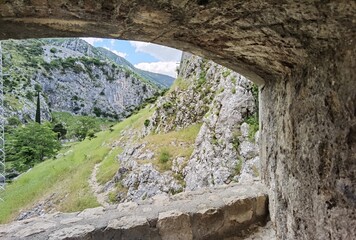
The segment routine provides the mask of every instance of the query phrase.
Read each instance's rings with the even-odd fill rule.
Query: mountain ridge
[[[94,115],[121,119],[126,117],[147,99],[159,94],[166,86],[151,78],[147,78],[131,64],[124,59],[112,53],[118,60],[114,61],[108,57],[108,51],[98,49],[81,39],[35,39],[2,41],[4,70],[10,77],[4,79],[5,97],[5,117],[18,116],[23,123],[34,119],[34,112],[35,106],[33,98],[35,94],[34,85],[40,85],[42,89],[41,95],[42,119],[51,120],[50,110],[65,111],[75,114]]]

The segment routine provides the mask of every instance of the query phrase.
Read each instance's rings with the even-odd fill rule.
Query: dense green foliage
[[[37,123],[31,123],[26,126],[15,128],[11,134],[7,134],[7,146],[6,144],[7,161],[13,161],[15,166],[19,170],[25,170],[33,166],[37,163],[42,161],[46,158],[53,157],[60,148],[60,144],[55,133],[51,129],[48,124],[41,125]]]

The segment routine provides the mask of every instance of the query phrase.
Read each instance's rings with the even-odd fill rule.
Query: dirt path
[[[108,192],[110,191],[104,191],[104,186],[100,185],[97,181],[96,174],[97,176],[97,172],[101,164],[102,163],[99,163],[94,166],[94,167],[91,175],[88,181],[89,184],[92,190],[92,191],[97,199],[98,203],[104,207],[107,207],[111,205],[107,202],[108,196]]]

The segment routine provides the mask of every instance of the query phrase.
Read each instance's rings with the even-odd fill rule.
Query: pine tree
[[[41,124],[41,118],[40,113],[41,115],[40,104],[40,93],[38,90],[37,95],[37,105],[36,112],[35,121],[40,124]]]

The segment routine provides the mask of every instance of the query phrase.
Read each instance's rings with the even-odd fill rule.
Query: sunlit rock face
[[[355,109],[356,95],[355,28],[356,5],[355,1],[285,1],[248,1],[238,0],[216,1],[167,1],[68,1],[23,1],[0,1],[0,39],[15,38],[65,36],[84,36],[107,37],[150,41],[182,49],[211,59],[244,75],[256,83],[265,84],[262,88],[261,119],[262,132],[261,145],[262,173],[264,181],[270,189],[269,195],[271,216],[280,239],[351,239],[355,234],[355,198],[355,160],[356,144]]]

